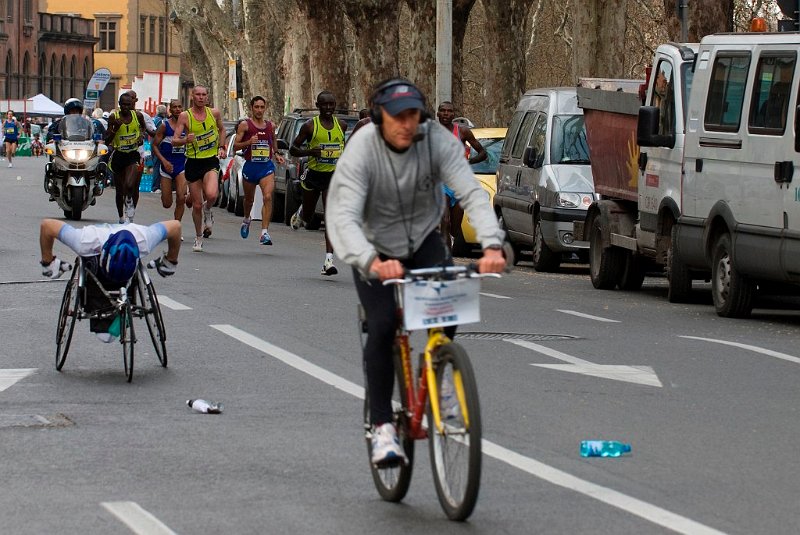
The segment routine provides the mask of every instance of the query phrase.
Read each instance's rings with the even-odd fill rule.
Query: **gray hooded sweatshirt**
[[[397,259],[406,259],[419,248],[425,238],[440,224],[444,208],[443,182],[453,190],[475,229],[482,248],[502,244],[504,236],[498,225],[486,193],[474,176],[464,154],[464,148],[460,141],[437,122],[430,120],[419,126],[418,133],[424,136],[402,153],[392,151],[384,141],[377,126],[369,123],[353,135],[338,161],[328,192],[325,218],[328,235],[338,256],[365,275],[378,253]]]

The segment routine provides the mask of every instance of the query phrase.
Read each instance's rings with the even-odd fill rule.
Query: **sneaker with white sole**
[[[197,238],[196,236],[192,250],[194,252],[203,252],[203,238],[199,236]]]
[[[372,433],[371,442],[372,451],[371,460],[372,464],[378,466],[394,465],[402,463],[407,465],[407,458],[399,442],[394,424],[392,423],[385,423],[376,427]]]
[[[269,234],[266,230],[263,230],[259,242],[262,245],[272,245],[273,243]]]
[[[321,275],[330,276],[338,274],[338,269],[334,266],[332,258],[326,258],[324,262],[323,266],[321,270]]]
[[[290,226],[292,230],[297,230],[300,228],[305,226],[305,223],[302,218],[302,206],[290,217]]]
[[[125,215],[127,220],[126,223],[133,222],[135,214],[135,209],[134,202],[132,197],[126,197],[125,202]]]
[[[451,378],[443,378],[440,387],[440,414],[443,420],[448,421],[458,420],[460,418],[461,414],[459,402]]]
[[[64,273],[73,269],[71,263],[63,261],[60,259],[54,256],[52,261],[47,265],[42,265],[42,275],[51,279],[57,279]]]
[[[240,230],[240,234],[243,239],[247,239],[249,235],[249,232],[251,220],[248,218],[243,220]]]
[[[210,208],[203,207],[203,237],[206,238],[210,237],[212,234],[212,229],[214,221],[212,212]]]

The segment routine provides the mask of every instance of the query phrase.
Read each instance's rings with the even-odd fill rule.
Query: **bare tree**
[[[597,77],[610,77],[615,78],[624,76],[625,38],[626,37],[628,0],[573,0],[572,16],[574,21],[572,30],[573,74],[575,81],[580,76]]]
[[[465,45],[465,38],[468,26],[468,22],[476,0],[453,0],[453,17],[452,39],[453,43],[452,70],[452,100],[456,109],[465,113],[464,90],[464,56],[463,52]]]
[[[734,0],[702,0],[689,2],[688,15],[688,42],[699,42],[703,36],[715,33],[733,31]],[[678,0],[664,0],[665,24],[671,40],[679,41],[681,36],[681,26],[677,4]]]
[[[405,0],[410,12],[410,19],[408,27],[412,37],[409,41],[409,53],[405,63],[407,67],[403,70],[404,74],[418,86],[424,94],[430,97],[435,94],[436,72],[436,7],[435,0]]]
[[[527,47],[527,40],[529,20],[528,13],[534,0],[482,0],[486,17],[485,58],[502,58],[502,61],[485,61],[484,66],[484,82],[483,91],[484,97],[493,96],[484,111],[481,123],[489,125],[506,124],[510,118],[521,94],[525,91],[526,75],[525,51]]]

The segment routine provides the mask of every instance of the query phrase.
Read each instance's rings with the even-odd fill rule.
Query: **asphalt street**
[[[259,246],[256,221],[246,242],[239,237],[240,218],[215,208],[215,227],[203,253],[192,253],[190,212],[183,217],[185,242],[176,274],[168,280],[155,276],[168,334],[169,368],[159,366],[143,324],[138,322],[134,382],[125,382],[120,344],[102,344],[79,322],[64,370],[54,370],[55,326],[65,282],[41,280],[37,229],[43,217],[64,218],[42,189],[44,158],[17,158],[13,169],[0,162],[4,207],[0,212],[0,464],[5,485],[0,501],[4,533],[156,534],[281,533],[580,533],[800,533],[800,465],[797,461],[800,360],[800,299],[790,295],[760,300],[751,320],[729,320],[715,315],[707,284],[700,284],[693,304],[669,304],[664,279],[648,277],[641,293],[598,291],[590,283],[586,266],[567,266],[558,274],[538,274],[525,259],[504,279],[484,281],[480,323],[462,326],[458,338],[471,356],[480,389],[484,432],[483,478],[477,507],[467,523],[447,522],[436,498],[425,443],[418,443],[414,476],[408,497],[399,505],[380,501],[369,472],[361,419],[362,372],[353,275],[340,260],[337,277],[319,275],[324,256],[323,233],[269,225],[275,246]],[[581,458],[578,446],[583,439],[616,439],[632,444],[632,453],[617,459]],[[108,190],[76,225],[117,221],[112,190]],[[142,194],[135,222],[148,223],[171,217],[156,194]],[[222,415],[197,414],[185,406],[190,397],[224,402]],[[58,244],[55,253],[69,259],[70,251]]]

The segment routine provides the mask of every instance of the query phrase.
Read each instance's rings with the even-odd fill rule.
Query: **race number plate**
[[[404,310],[404,327],[408,330],[416,330],[479,322],[480,318],[479,299],[480,279],[463,278],[450,281],[433,281],[423,280],[405,284],[403,288]]]

